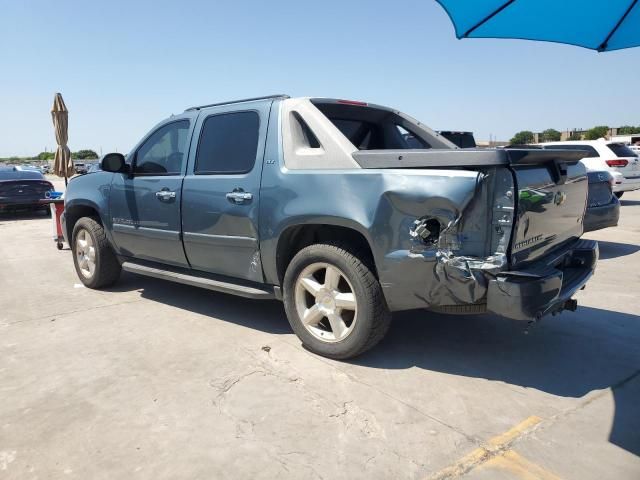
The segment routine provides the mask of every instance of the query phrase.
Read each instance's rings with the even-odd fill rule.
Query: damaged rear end
[[[588,188],[588,181],[580,160],[582,152],[529,149],[504,149],[500,150],[375,150],[355,152],[353,157],[363,168],[423,170],[425,183],[431,181],[430,172],[446,170],[450,176],[449,202],[445,201],[443,192],[438,192],[419,204],[419,216],[413,207],[405,231],[406,241],[400,239],[396,248],[387,253],[381,275],[383,288],[392,309],[397,310],[424,307],[447,313],[479,313],[488,311],[517,320],[536,320],[547,314],[575,308],[574,293],[584,286],[593,273],[598,256],[597,242],[581,240]],[[393,191],[391,200],[396,206],[402,204],[403,191]],[[461,182],[459,176],[469,181]]]

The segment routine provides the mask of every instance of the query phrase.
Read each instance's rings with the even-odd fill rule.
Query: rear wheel
[[[317,244],[303,249],[293,258],[286,271],[284,282],[284,299],[287,316],[293,329],[306,347],[317,354],[336,359],[347,359],[358,355],[371,348],[381,340],[389,328],[390,315],[383,296],[381,286],[371,271],[357,254],[352,253],[344,246],[328,244]]]
[[[619,199],[622,197],[624,192],[614,192],[615,196]]]
[[[103,227],[95,219],[88,217],[82,217],[74,226],[72,238],[72,248],[74,256],[74,264],[79,278],[85,286],[95,289],[111,285],[119,278],[121,267],[106,237]]]

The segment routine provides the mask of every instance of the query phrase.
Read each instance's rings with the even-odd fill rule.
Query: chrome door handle
[[[160,200],[164,200],[175,199],[176,197],[176,191],[162,190],[157,192],[156,191],[155,196]]]
[[[235,190],[226,194],[226,198],[231,202],[237,204],[241,204],[250,202],[252,200],[253,196],[251,193],[240,190]]]

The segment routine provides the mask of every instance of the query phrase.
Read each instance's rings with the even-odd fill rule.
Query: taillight
[[[606,164],[610,167],[624,167],[628,165],[628,160],[624,159],[616,159],[612,160],[606,160]]]

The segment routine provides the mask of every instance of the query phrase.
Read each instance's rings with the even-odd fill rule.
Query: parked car
[[[635,153],[627,146],[622,143],[609,141],[602,139],[590,141],[576,141],[556,142],[541,144],[542,148],[548,148],[570,150],[582,150],[588,152],[588,156],[582,160],[588,170],[593,171],[613,170],[618,172],[623,175],[623,180],[621,184],[615,184],[613,190],[618,198],[622,197],[624,192],[640,189],[640,161]]]
[[[74,168],[76,173],[81,175],[87,173],[87,164],[83,161],[74,161]]]
[[[33,171],[41,173],[43,173],[40,167],[32,165],[24,164],[20,165],[17,165],[13,167],[16,171]]]
[[[620,212],[620,203],[613,191],[613,187],[615,183],[614,176],[607,171],[588,171],[589,187],[587,205],[584,222],[584,231],[587,232],[615,226],[618,224]]]
[[[46,192],[55,189],[50,182],[46,181],[41,173],[35,170],[26,169],[18,167],[0,167],[0,211],[15,210],[19,209],[42,210],[49,214],[50,210],[48,205],[43,205],[38,202],[45,197]]]
[[[91,163],[87,168],[86,174],[87,173],[93,173],[97,172],[102,171],[101,164],[99,163]]]
[[[584,286],[593,273],[598,256],[597,242],[581,239],[588,183],[580,152],[534,149],[462,150],[421,123],[393,109],[355,101],[274,96],[190,108],[157,124],[128,155],[108,154],[102,160],[102,172],[71,179],[66,192],[63,230],[72,247],[75,267],[80,280],[90,289],[113,285],[122,270],[256,299],[281,299],[293,330],[310,350],[335,359],[350,358],[374,346],[386,333],[392,312],[421,308],[448,313],[492,313],[528,322],[578,306],[572,295]],[[535,202],[519,202],[525,192],[538,192]],[[408,132],[415,140],[411,146],[405,139]]]

